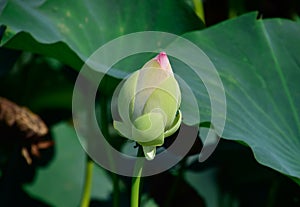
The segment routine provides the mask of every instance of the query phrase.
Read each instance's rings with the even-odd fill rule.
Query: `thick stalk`
[[[138,207],[139,205],[140,183],[143,167],[143,161],[139,159],[138,158],[135,165],[134,174],[132,180],[131,198],[131,207]],[[143,155],[143,151],[141,146],[139,146],[138,153],[138,157]]]
[[[120,192],[119,187],[119,178],[117,174],[113,173],[112,172],[113,186],[113,207],[119,207]]]

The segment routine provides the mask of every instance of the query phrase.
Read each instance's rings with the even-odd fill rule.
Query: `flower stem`
[[[117,174],[113,173],[112,175],[113,181],[113,207],[119,207],[120,192],[119,187],[119,178]]]
[[[138,207],[139,205],[139,199],[140,185],[140,181],[142,173],[143,167],[143,161],[142,161],[139,159],[138,158],[135,165],[134,174],[132,180],[131,198],[131,207]],[[143,155],[143,151],[141,146],[140,145],[138,151],[137,155],[138,157]]]
[[[92,182],[93,168],[94,163],[93,162],[89,157],[88,155],[87,157],[86,168],[85,175],[85,179],[83,195],[82,198],[80,207],[88,207],[90,202],[90,198]]]

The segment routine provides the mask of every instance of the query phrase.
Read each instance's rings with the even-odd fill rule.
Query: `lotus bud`
[[[164,139],[177,131],[181,123],[181,113],[179,109],[181,101],[181,93],[178,83],[175,78],[168,58],[166,53],[162,52],[158,55],[149,61],[139,70],[131,74],[122,86],[119,92],[117,102],[117,107],[121,120],[114,120],[114,128],[123,136],[131,140],[135,141],[142,146],[146,159],[150,160],[154,159],[156,152],[156,147],[163,145]]]

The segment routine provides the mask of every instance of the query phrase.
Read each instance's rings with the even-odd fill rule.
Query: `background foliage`
[[[119,36],[133,32],[149,30],[163,31],[181,35],[199,46],[209,57],[217,68],[225,88],[227,101],[227,120],[222,140],[213,156],[204,163],[197,163],[196,156],[190,156],[187,163],[182,163],[170,171],[145,180],[143,205],[176,206],[176,203],[183,202],[188,206],[299,206],[300,198],[299,180],[300,176],[300,120],[299,116],[300,88],[298,79],[300,78],[300,35],[300,27],[297,16],[300,6],[295,0],[278,3],[266,1],[220,1],[212,0],[204,2],[205,24],[196,14],[196,1],[135,1],[130,0],[116,1],[34,1],[30,3],[17,0],[12,0],[0,3],[0,20],[2,35],[0,52],[1,70],[0,95],[27,106],[42,117],[51,128],[52,134],[56,143],[54,161],[46,168],[39,171],[34,182],[25,186],[25,192],[55,206],[73,206],[78,205],[84,177],[84,153],[81,149],[71,126],[60,122],[71,120],[71,103],[73,86],[77,73],[85,60],[100,46]],[[175,59],[171,59],[174,70],[189,83],[198,99],[202,121],[209,121],[210,113],[208,109],[210,104],[205,87],[184,64]],[[112,205],[112,186],[114,176],[100,168],[96,168],[93,185],[94,206]],[[115,66],[108,78],[115,83],[137,67],[128,67],[133,61],[126,61]],[[119,198],[121,205],[128,203],[128,178],[122,178],[117,182],[121,189]],[[141,64],[149,58],[149,54],[143,54],[134,59],[135,64]],[[162,180],[169,184],[167,189],[156,187]],[[241,15],[246,12],[254,10],[260,11]],[[107,90],[107,95],[113,88],[112,84]],[[177,191],[169,190],[171,185]],[[205,133],[205,129],[201,129],[200,134]],[[181,190],[176,185],[182,186]],[[181,74],[183,70],[188,72]]]

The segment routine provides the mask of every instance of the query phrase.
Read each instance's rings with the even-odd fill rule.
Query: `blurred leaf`
[[[0,13],[1,15],[2,11],[5,7],[7,3],[7,0],[2,0],[0,3]]]
[[[39,170],[37,178],[33,185],[27,185],[26,190],[36,197],[46,201],[54,206],[61,207],[71,207],[78,206],[80,200],[83,187],[84,175],[85,153],[78,140],[74,129],[66,123],[62,123],[53,127],[53,135],[56,142],[56,156],[54,161],[47,168]],[[111,183],[104,170],[98,167],[96,167],[94,171],[93,189],[92,196],[103,200],[108,198],[112,189]]]
[[[164,0],[160,1],[150,0],[123,0],[107,1],[103,0],[81,1],[82,0],[70,1],[48,0],[38,4],[32,4],[19,0],[12,0],[7,3],[0,17],[0,24],[4,24],[8,26],[3,39],[3,44],[7,47],[28,50],[57,58],[63,62],[68,64],[74,68],[79,69],[84,61],[97,49],[106,42],[122,35],[134,32],[150,30],[164,31],[179,34],[196,29],[199,29],[204,26],[191,9],[183,0],[178,1],[175,5],[173,0]]]
[[[235,17],[244,13],[246,13],[246,1],[242,0],[229,0],[229,6],[228,4],[229,10],[229,18],[231,18]]]
[[[2,48],[1,46],[0,51],[0,77],[4,75],[10,70],[11,70],[13,66],[18,58],[20,54],[20,51],[11,50],[6,48]]]
[[[194,42],[207,54],[215,65],[223,82],[226,93],[227,110],[226,125],[222,136],[227,139],[240,140],[248,144],[252,149],[257,160],[262,164],[288,175],[300,178],[300,113],[299,109],[300,97],[300,55],[300,25],[292,21],[280,19],[256,20],[256,13],[251,13],[199,32],[192,32],[184,35],[184,37]],[[193,89],[201,105],[209,105],[209,96],[201,95],[205,89],[191,77],[186,77]],[[204,116],[201,116],[201,121],[209,120],[209,114],[204,109]]]
[[[290,178],[294,181],[300,186],[300,179],[292,177]]]
[[[0,25],[0,43],[2,39],[3,38],[6,27],[5,25]]]
[[[146,207],[157,207],[159,206],[155,203],[154,199],[147,197],[148,196],[144,194],[143,196],[142,194],[141,201],[141,206]]]
[[[233,141],[222,139],[219,144],[216,150],[210,158],[203,163],[199,163],[196,156],[194,160],[190,160],[189,171],[186,172],[185,177],[188,183],[190,183],[197,192],[202,195],[209,207],[214,204],[218,206],[233,206],[232,202],[238,202],[240,206],[246,207],[259,206],[263,207],[268,206],[265,204],[271,201],[277,204],[275,206],[299,206],[300,196],[300,189],[298,185],[292,181],[289,177],[282,174],[265,166],[258,164],[253,155],[249,147],[244,146]],[[278,186],[274,189],[274,184]]]
[[[202,196],[198,194],[196,190],[183,178],[184,168],[181,169],[178,169],[177,175],[174,175],[170,172],[165,172],[149,177],[144,177],[144,189],[146,189],[149,194],[159,206],[167,206],[178,207],[183,205],[187,207],[191,207],[195,206],[202,207],[206,206]]]
[[[26,106],[43,117],[47,123],[51,125],[62,119],[71,117],[71,111],[73,87],[72,71],[65,68],[58,62],[52,59],[36,56],[32,56],[32,54],[24,53],[18,60],[15,65],[14,70],[10,70],[10,72],[0,78],[1,83],[0,86],[0,94],[3,96],[11,99],[22,106]],[[10,50],[4,53],[6,55],[10,55],[11,60],[15,57],[10,54],[16,53]],[[10,59],[6,58],[7,62]],[[8,65],[11,67],[12,64]]]
[[[186,182],[190,185],[196,190],[198,194],[202,196],[205,201],[205,203],[207,207],[216,207],[220,206],[220,199],[221,195],[220,194],[218,184],[217,182],[216,169],[213,168],[203,172],[198,172],[186,171],[184,175]]]

